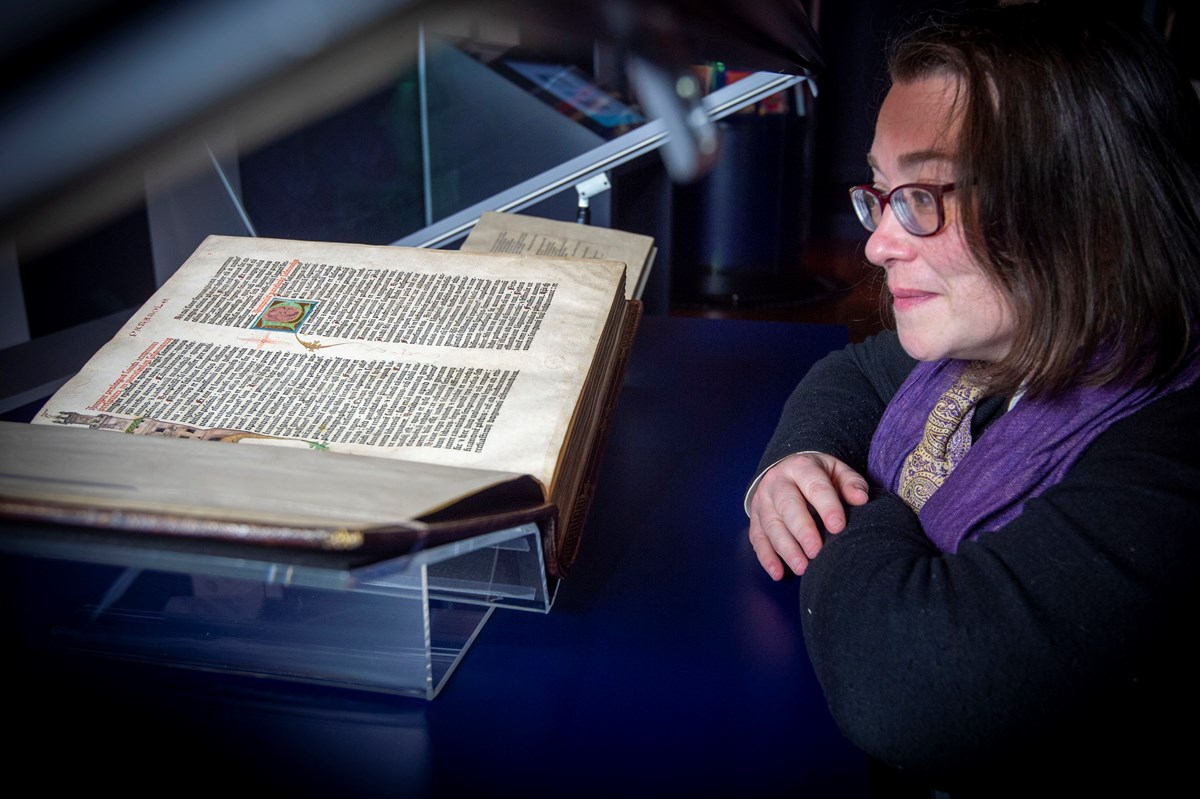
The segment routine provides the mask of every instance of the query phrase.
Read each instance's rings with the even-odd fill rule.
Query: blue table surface
[[[118,663],[58,664],[6,669],[14,709],[8,726],[19,742],[9,749],[10,772],[42,761],[39,784],[124,789],[129,794],[169,795],[180,790],[266,790],[280,796],[511,796],[543,792],[571,797],[656,793],[755,796],[867,796],[867,758],[838,733],[808,662],[799,625],[797,579],[773,583],[758,566],[747,541],[742,494],[788,393],[814,360],[848,340],[843,326],[647,316],[642,320],[614,418],[579,555],[548,614],[500,609],[493,614],[437,698],[431,701]]]

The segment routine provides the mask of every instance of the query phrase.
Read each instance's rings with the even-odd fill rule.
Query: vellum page
[[[485,211],[461,245],[462,251],[530,255],[557,258],[607,259],[625,263],[627,268],[627,299],[639,298],[654,252],[653,237],[601,227],[524,215]]]
[[[601,261],[584,270],[571,260],[489,256],[390,246],[211,236],[94,358],[46,403],[34,422],[156,435],[233,441],[238,447],[281,446],[531,474],[548,486],[614,297],[624,300],[623,265]]]

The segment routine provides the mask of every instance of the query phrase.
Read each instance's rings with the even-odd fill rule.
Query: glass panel
[[[397,80],[367,98],[252,151],[242,153],[238,165],[244,206],[258,236],[388,244],[588,151],[646,119],[635,107],[605,91],[571,61],[532,56],[512,47],[483,61],[477,41],[424,33],[417,63]]]

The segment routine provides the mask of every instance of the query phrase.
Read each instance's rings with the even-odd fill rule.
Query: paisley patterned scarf
[[[921,439],[906,458],[898,478],[897,492],[913,510],[918,512],[968,452],[973,442],[971,431],[976,407],[984,392],[985,384],[973,366],[967,366],[954,383],[941,395],[928,416]]]
[[[996,530],[1020,514],[1025,502],[1059,481],[1093,440],[1111,425],[1162,396],[1192,384],[1200,375],[1200,358],[1194,358],[1164,386],[1133,388],[1123,385],[1074,388],[1051,400],[1024,399],[990,425],[921,507],[918,515],[927,536],[943,552],[955,552],[961,540]],[[889,403],[874,434],[869,455],[869,478],[897,494],[906,460],[921,440],[930,411],[970,365],[961,359],[918,363]]]

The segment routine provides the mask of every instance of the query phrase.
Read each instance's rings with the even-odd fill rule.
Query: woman
[[[1041,2],[973,12],[915,30],[892,45],[887,62],[892,85],[880,109],[868,160],[873,182],[850,191],[855,210],[870,233],[865,255],[885,272],[896,328],[830,356],[812,368],[788,401],[747,496],[750,543],[770,577],[799,574],[805,644],[836,721],[873,759],[914,784],[965,794],[1037,795],[1041,789],[1167,785],[1187,771],[1199,694],[1187,654],[1199,607],[1196,566],[1200,558],[1200,360],[1196,355],[1200,297],[1200,104],[1157,37],[1134,20],[1112,22],[1076,16]]]

